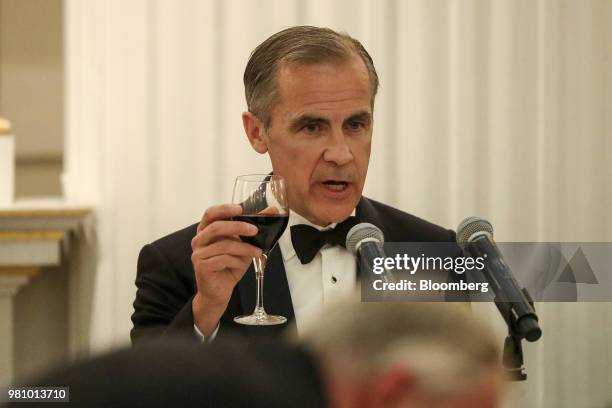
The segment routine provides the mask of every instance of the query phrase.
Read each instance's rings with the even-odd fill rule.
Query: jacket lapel
[[[356,208],[356,216],[361,222],[365,222],[370,223],[380,228],[385,236],[387,235],[387,232],[385,224],[378,211],[377,212],[370,200],[362,196]]]
[[[267,312],[271,314],[278,314],[283,316],[290,320],[294,319],[294,314],[292,302],[282,255],[279,245],[276,245],[271,252],[269,257],[265,275],[264,292],[264,304]]]

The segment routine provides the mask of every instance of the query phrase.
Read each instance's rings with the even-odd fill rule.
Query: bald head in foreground
[[[57,386],[70,386],[70,404],[79,403],[89,406],[124,407],[142,406],[153,407],[171,406],[192,407],[320,407],[343,408],[438,407],[498,407],[503,382],[498,348],[489,328],[473,318],[467,310],[452,304],[400,303],[341,304],[318,319],[304,334],[298,345],[272,338],[262,343],[241,340],[217,342],[201,345],[177,339],[151,343],[141,347],[116,352],[58,370],[26,385]]]

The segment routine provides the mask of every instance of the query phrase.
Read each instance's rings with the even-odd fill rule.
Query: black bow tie
[[[294,249],[301,263],[304,264],[311,262],[318,252],[325,244],[345,246],[345,242],[348,231],[360,221],[355,217],[351,216],[339,224],[333,229],[321,231],[311,226],[303,224],[299,224],[291,226],[291,238]]]

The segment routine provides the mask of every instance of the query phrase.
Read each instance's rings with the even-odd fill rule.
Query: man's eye
[[[359,130],[363,128],[364,128],[364,124],[362,122],[356,121],[352,121],[348,123],[347,127],[351,130]]]
[[[312,134],[316,133],[320,131],[320,125],[316,123],[306,124],[302,129],[307,133]]]

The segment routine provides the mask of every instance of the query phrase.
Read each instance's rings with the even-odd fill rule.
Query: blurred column
[[[25,270],[21,268],[0,268],[0,368],[0,386],[10,385],[13,381],[14,365],[14,361],[13,338],[14,334],[13,313],[13,301],[14,297],[20,288],[28,282],[28,276],[32,270]]]

